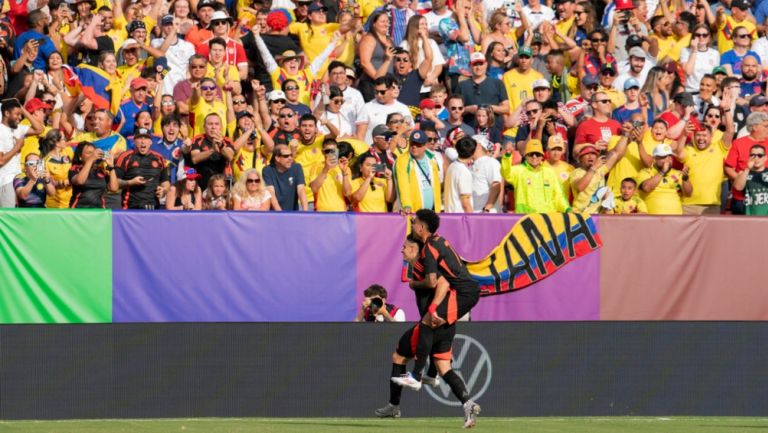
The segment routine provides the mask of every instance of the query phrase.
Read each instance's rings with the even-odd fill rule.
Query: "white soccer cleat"
[[[399,377],[392,377],[391,380],[394,383],[407,388],[411,389],[415,391],[419,391],[422,386],[422,382],[415,379],[410,372],[405,374],[404,374]]]
[[[427,385],[433,387],[437,387],[440,383],[440,379],[437,377],[431,377],[424,375],[426,376],[422,376],[422,383],[423,385]]]
[[[464,428],[473,428],[476,424],[477,416],[480,414],[481,408],[479,405],[471,400],[468,400],[463,406],[465,417]]]

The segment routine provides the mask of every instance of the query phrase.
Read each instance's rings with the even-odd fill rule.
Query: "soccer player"
[[[440,223],[438,214],[429,209],[419,209],[412,221],[412,236],[424,243],[421,250],[419,262],[424,265],[424,279],[420,281],[411,280],[410,287],[414,289],[435,289],[434,296],[421,323],[437,327],[444,324],[453,325],[461,317],[470,312],[479,300],[479,285],[470,275],[465,264],[445,239],[436,234]],[[434,329],[429,326],[420,326],[415,364],[411,373],[398,377],[393,377],[391,381],[417,391],[421,388],[421,373],[426,363],[434,338]],[[464,405],[465,417],[470,427],[474,424],[474,419],[479,411],[479,406],[468,398],[468,395],[462,395],[460,399]],[[452,370],[443,377],[452,388],[451,381],[462,381]],[[449,284],[447,288],[437,283],[441,274]]]
[[[470,428],[475,425],[477,416],[480,412],[480,406],[470,400],[464,382],[452,369],[451,364],[452,352],[451,348],[455,334],[455,324],[446,324],[443,319],[439,325],[419,323],[404,333],[399,341],[398,346],[392,357],[393,362],[392,371],[392,382],[390,386],[390,401],[386,406],[375,411],[377,416],[398,418],[400,414],[399,403],[402,390],[402,385],[396,380],[406,376],[406,365],[408,361],[416,356],[417,344],[420,335],[425,328],[434,327],[433,338],[430,353],[432,360],[429,371],[419,384],[419,389],[422,382],[436,387],[439,381],[433,377],[436,369],[450,387],[455,396],[464,404],[465,420],[464,428]],[[411,234],[404,243],[402,252],[404,260],[412,264],[412,281],[419,281],[424,279],[424,265],[419,261],[423,244]],[[415,289],[417,306],[422,316],[426,318],[428,308],[436,293],[440,292],[444,294],[450,290],[448,281],[442,275],[437,278],[436,289]]]

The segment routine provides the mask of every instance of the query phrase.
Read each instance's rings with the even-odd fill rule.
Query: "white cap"
[[[274,90],[269,93],[268,99],[269,101],[273,101],[282,99],[285,100],[287,99],[285,93],[281,90]]]
[[[546,88],[550,89],[551,88],[550,84],[547,80],[543,79],[538,79],[534,81],[532,85],[532,89],[541,88]]]
[[[125,41],[122,45],[121,49],[124,49],[129,48],[133,46],[139,46],[139,44],[136,40],[132,38],[129,38],[125,40]]]
[[[486,59],[485,55],[481,52],[475,52],[471,55],[470,60],[470,64],[477,62],[481,62],[485,63]]]
[[[664,144],[662,143],[654,147],[652,154],[653,157],[664,157],[668,156],[673,155],[673,152],[671,148],[668,144]]]

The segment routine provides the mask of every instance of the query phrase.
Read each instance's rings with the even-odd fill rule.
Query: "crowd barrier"
[[[402,281],[401,243],[406,232],[406,218],[395,214],[352,214],[210,212],[26,210],[0,210],[0,323],[247,322],[350,322],[359,307],[364,288],[375,282],[390,290],[389,301],[405,309],[409,321],[416,318],[412,293]],[[535,282],[521,289],[481,299],[471,318],[477,321],[707,320],[765,320],[768,316],[768,294],[765,290],[765,259],[760,252],[768,242],[768,219],[730,216],[715,217],[595,216],[591,220],[602,244],[556,269],[533,273]],[[440,232],[466,260],[481,260],[491,252],[522,217],[514,215],[442,215]],[[543,246],[535,251],[547,260],[547,250]]]
[[[241,417],[373,417],[373,410],[387,403],[392,349],[407,324],[325,323],[199,323],[165,324],[0,325],[0,419],[37,419]],[[459,324],[453,348],[455,369],[466,381],[469,394],[483,406],[479,428],[484,416],[768,416],[768,384],[766,378],[768,322],[491,322]],[[464,415],[448,386],[424,387],[420,392],[402,391],[402,420],[381,420],[381,430],[398,431],[397,425],[411,425],[409,418],[429,416],[454,417],[458,431]],[[706,420],[702,420],[701,431],[707,431]]]

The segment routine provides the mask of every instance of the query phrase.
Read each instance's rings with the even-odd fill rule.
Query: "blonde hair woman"
[[[245,171],[238,181],[234,186],[232,190],[233,206],[233,210],[247,210],[256,211],[281,210],[276,198],[266,189],[258,170],[253,168]]]

